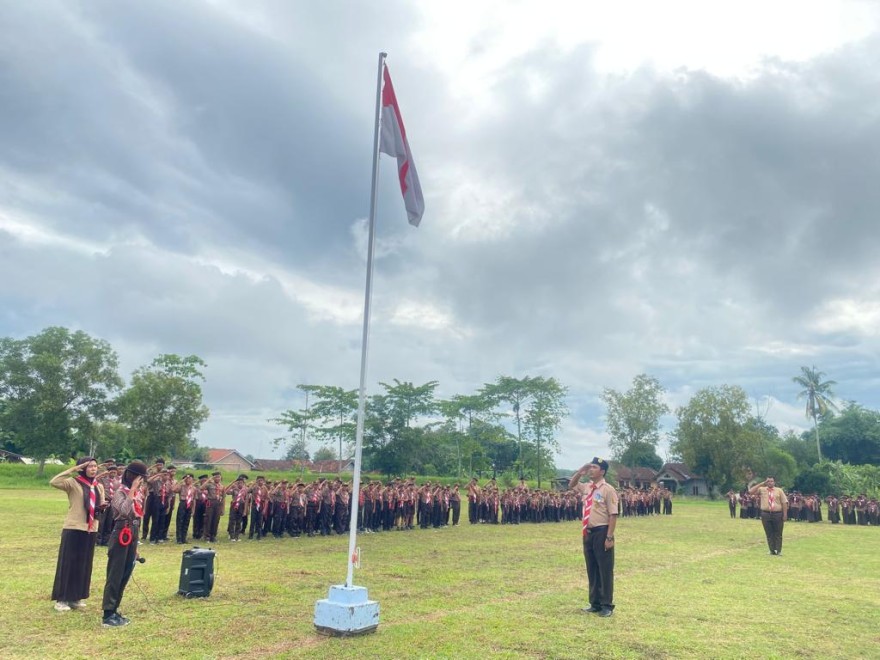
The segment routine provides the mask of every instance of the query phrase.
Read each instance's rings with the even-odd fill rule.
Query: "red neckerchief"
[[[132,498],[135,515],[140,518],[144,517],[143,516],[143,507],[138,499],[137,494]],[[120,485],[120,488],[125,495],[128,496],[130,492],[130,488],[124,485]]]
[[[591,513],[594,493],[597,488],[596,483],[591,483],[589,491],[583,505],[582,526],[582,532],[585,537],[587,535],[588,527],[588,523]]]
[[[96,480],[90,480],[82,475],[77,475],[75,479],[89,489],[88,494],[87,505],[84,495],[84,506],[87,512],[87,526],[90,531],[95,517],[97,493],[97,489]]]

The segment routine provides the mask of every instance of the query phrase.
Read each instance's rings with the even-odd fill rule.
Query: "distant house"
[[[314,461],[309,465],[309,469],[313,472],[318,473],[329,473],[350,472],[354,472],[354,459],[351,458],[340,461],[336,460]]]
[[[208,449],[205,463],[211,465],[217,469],[242,472],[256,469],[256,465],[234,449]]]
[[[26,458],[13,452],[6,450],[0,449],[0,462],[17,463],[22,463],[31,462]]]
[[[702,477],[691,473],[690,469],[683,463],[666,463],[656,474],[656,481],[675,493],[686,495],[709,495],[709,488],[706,479]]]
[[[632,468],[617,464],[616,469],[617,480],[619,488],[628,488],[645,489],[650,488],[656,480],[656,473],[653,469],[646,467],[638,467]]]

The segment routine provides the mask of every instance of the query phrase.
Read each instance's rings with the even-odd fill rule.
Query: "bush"
[[[800,492],[809,494],[816,493],[823,497],[825,497],[833,491],[829,475],[823,470],[821,466],[814,466],[798,474],[794,480],[794,489]]]

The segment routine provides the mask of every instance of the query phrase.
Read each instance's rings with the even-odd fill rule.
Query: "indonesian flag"
[[[424,200],[418,177],[408,142],[404,125],[388,69],[387,64],[384,68],[384,83],[382,93],[382,107],[380,133],[380,151],[397,159],[399,181],[404,200],[409,222],[412,226],[418,226],[424,211]]]

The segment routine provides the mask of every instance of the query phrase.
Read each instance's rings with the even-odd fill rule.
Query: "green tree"
[[[533,465],[537,476],[538,488],[542,485],[542,471],[556,472],[551,456],[560,449],[553,433],[560,427],[563,418],[569,413],[565,402],[567,389],[554,378],[535,377],[531,380],[532,396],[528,404],[525,417],[525,428],[527,435],[534,444],[534,448],[530,453],[532,460],[526,463]]]
[[[848,402],[837,416],[823,418],[819,423],[827,458],[831,460],[837,460],[852,464],[867,464],[880,465],[880,412],[867,409],[854,402]]]
[[[316,451],[314,455],[314,461],[324,461],[337,460],[337,456],[332,446],[323,446]]]
[[[493,418],[491,401],[481,394],[477,393],[473,395],[455,395],[448,400],[440,401],[438,405],[440,411],[447,420],[446,431],[449,436],[455,442],[457,463],[456,476],[460,477],[462,473],[463,448],[474,443],[468,441],[473,439],[472,432],[475,420],[479,423]]]
[[[801,367],[801,375],[793,377],[792,381],[804,388],[798,395],[798,400],[805,399],[806,403],[805,413],[807,417],[813,419],[817,452],[820,462],[822,459],[822,455],[817,418],[837,408],[833,400],[834,394],[831,388],[837,383],[833,381],[822,381],[825,374],[814,367]]]
[[[338,456],[340,461],[346,454],[345,447],[350,451],[356,439],[356,430],[358,398],[358,391],[354,389],[349,390],[336,386],[300,385],[299,388],[313,397],[308,413],[317,422],[314,428],[316,434],[326,442],[336,442],[338,446]]]
[[[610,388],[605,388],[601,396],[607,408],[606,423],[610,438],[609,443],[615,458],[625,465],[623,457],[632,445],[648,445],[655,450],[660,438],[660,418],[671,411],[663,400],[665,390],[656,378],[640,373],[633,380],[632,388],[625,392],[620,392]],[[635,450],[630,455],[641,455],[640,450]]]
[[[308,462],[310,459],[310,454],[304,440],[299,439],[295,439],[287,445],[287,450],[284,456],[284,460]]]
[[[780,448],[792,456],[795,461],[799,471],[803,471],[819,462],[816,451],[816,446],[808,431],[802,437],[792,430],[787,430],[780,438]]]
[[[414,426],[418,418],[435,414],[440,407],[433,397],[438,381],[430,381],[420,386],[394,379],[394,384],[380,383],[385,393],[371,396],[367,403],[364,436],[364,459],[370,468],[381,471],[387,475],[402,474],[417,471],[422,462],[420,457],[427,429]]]
[[[506,404],[510,406],[516,422],[518,453],[519,474],[520,478],[524,477],[522,420],[524,413],[524,406],[536,394],[532,384],[533,379],[529,376],[519,379],[507,376],[499,376],[494,383],[485,385],[480,393],[495,406]]]
[[[699,390],[686,405],[677,409],[678,425],[673,435],[672,450],[696,473],[705,476],[710,485],[725,490],[738,484],[741,475],[747,467],[754,465],[759,455],[761,438],[751,422],[749,400],[744,390],[737,386],[724,385],[719,387],[710,387]]]
[[[112,458],[123,463],[132,460],[136,457],[131,447],[129,430],[126,425],[114,420],[107,420],[95,423],[89,431],[91,448],[88,454],[105,459]]]
[[[197,446],[193,436],[208,417],[209,411],[202,401],[202,391],[200,383],[204,378],[202,371],[207,365],[198,357],[194,355],[183,357],[173,354],[162,354],[148,366],[141,367],[133,373],[131,385],[118,399],[118,419],[129,427],[132,448],[140,457],[166,455],[186,456]]]
[[[417,387],[411,382],[404,382],[394,379],[394,384],[379,383],[385,390],[385,399],[391,419],[393,428],[409,428],[416,418],[435,414],[438,410],[438,405],[434,398],[434,392],[438,385],[438,381],[430,381]]]
[[[621,464],[628,467],[648,467],[656,471],[660,470],[663,465],[663,461],[657,453],[654,446],[649,443],[636,442],[629,445],[623,452],[618,459]]]
[[[276,449],[280,446],[284,446],[287,451],[286,460],[297,460],[292,454],[301,456],[305,453],[305,459],[300,460],[308,460],[308,442],[315,429],[315,423],[317,416],[310,403],[310,395],[315,386],[299,385],[298,389],[303,390],[305,397],[305,407],[299,410],[290,409],[282,412],[278,417],[267,420],[286,428],[287,434],[274,439],[273,443]]]
[[[797,474],[793,483],[793,488],[800,492],[808,494],[815,493],[823,497],[831,493],[833,489],[830,477],[821,465],[816,465]]]
[[[88,444],[84,436],[94,422],[107,416],[111,395],[122,387],[122,381],[118,374],[118,358],[108,342],[96,339],[81,331],[72,332],[62,327],[48,327],[39,334],[20,340],[0,338],[0,399],[4,402],[0,426],[15,445],[38,461],[41,475],[46,459],[53,455],[68,456]]]

